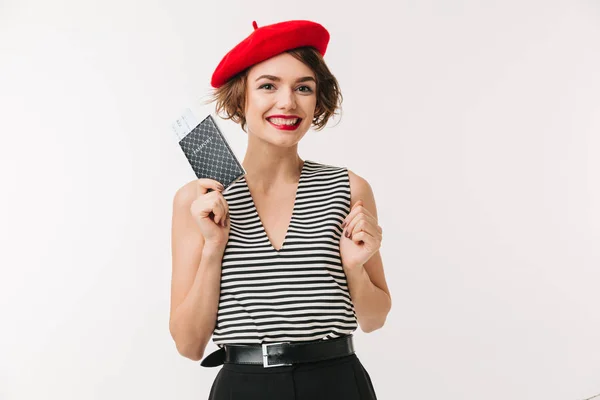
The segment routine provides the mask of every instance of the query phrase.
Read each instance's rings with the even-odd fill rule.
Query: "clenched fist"
[[[202,178],[197,180],[197,198],[191,203],[190,211],[199,227],[206,243],[213,245],[224,247],[228,241],[230,228],[229,219],[229,208],[226,200],[221,193],[224,188],[218,181],[207,178]]]

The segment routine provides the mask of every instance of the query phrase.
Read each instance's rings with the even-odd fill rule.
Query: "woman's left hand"
[[[363,205],[362,200],[358,200],[354,205],[345,220],[344,231],[340,240],[340,254],[344,270],[349,270],[363,265],[379,250],[382,239],[382,228],[377,224],[377,220],[373,216]],[[349,234],[349,238],[344,235]]]

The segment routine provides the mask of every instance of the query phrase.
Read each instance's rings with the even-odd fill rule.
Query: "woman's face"
[[[248,71],[246,89],[246,108],[245,112],[248,132],[253,134],[264,140],[279,146],[290,146],[298,143],[310,127],[313,119],[316,105],[316,86],[315,75],[309,67],[288,53],[283,53],[255,65]],[[289,117],[284,119],[275,116]],[[299,118],[295,124],[292,123]]]

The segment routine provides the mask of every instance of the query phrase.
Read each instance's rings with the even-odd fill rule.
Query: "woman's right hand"
[[[229,208],[226,200],[222,194],[223,187],[218,181],[207,178],[201,178],[197,180],[197,192],[196,199],[191,203],[190,211],[200,229],[206,243],[217,246],[224,247],[228,241],[230,228]]]

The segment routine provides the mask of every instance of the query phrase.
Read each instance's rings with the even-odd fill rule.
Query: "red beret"
[[[330,36],[328,31],[320,24],[306,20],[292,20],[263,26],[259,28],[254,20],[253,23],[254,31],[246,38],[227,53],[223,58],[213,73],[211,83],[214,88],[218,88],[230,78],[249,67],[281,53],[287,50],[305,46],[312,46],[324,57]]]

